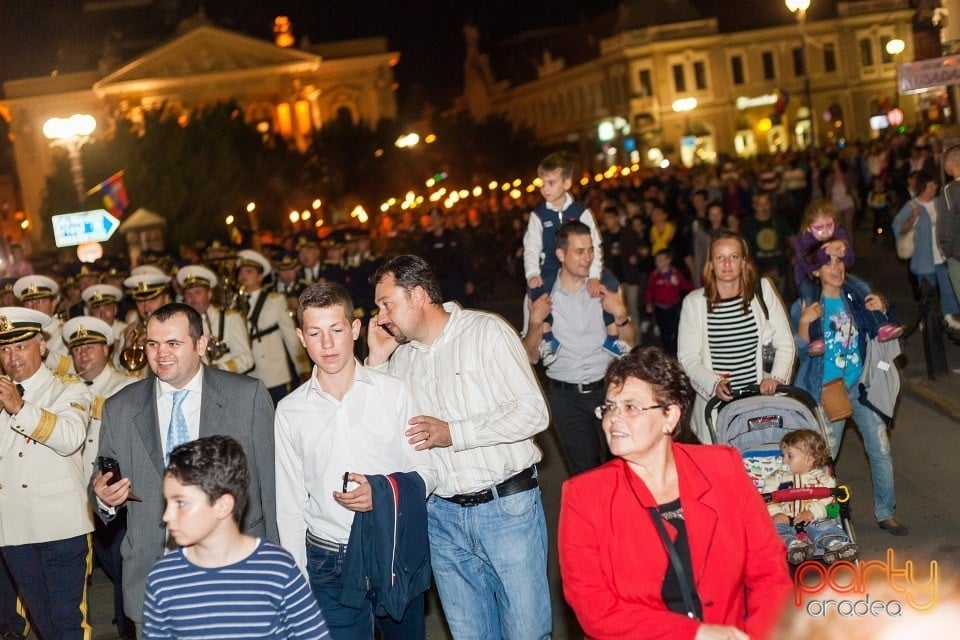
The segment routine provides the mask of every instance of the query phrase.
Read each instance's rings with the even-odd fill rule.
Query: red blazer
[[[618,459],[568,480],[563,486],[558,539],[559,556],[564,592],[588,638],[694,638],[700,622],[667,610],[660,593],[669,561],[666,551],[646,508],[657,504],[644,484],[627,466],[625,461]],[[705,623],[737,626],[754,638],[766,638],[777,621],[792,586],[785,559],[784,547],[760,496],[746,474],[739,453],[731,447],[673,444],[695,585],[700,598]],[[639,503],[628,483],[635,487]]]

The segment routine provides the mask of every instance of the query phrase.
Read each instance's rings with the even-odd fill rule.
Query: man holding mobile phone
[[[87,560],[90,550],[89,534],[94,528],[85,490],[87,475],[82,464],[82,449],[87,435],[91,398],[88,388],[73,374],[56,375],[43,364],[47,349],[42,332],[52,319],[38,310],[3,306],[0,310],[0,365],[7,376],[0,377],[0,422],[8,428],[0,430],[0,491],[4,495],[0,503],[0,554],[40,638],[82,638],[88,626],[85,609]]]

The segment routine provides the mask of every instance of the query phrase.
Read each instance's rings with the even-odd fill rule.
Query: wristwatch
[[[615,322],[616,326],[620,328],[622,328],[628,325],[632,320],[630,316],[627,316],[625,320],[621,323],[622,322]]]

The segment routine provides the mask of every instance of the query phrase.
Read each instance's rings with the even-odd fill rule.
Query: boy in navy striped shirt
[[[148,639],[240,639],[244,638],[313,640],[330,637],[324,619],[304,578],[290,554],[277,545],[241,533],[240,524],[245,507],[250,477],[245,455],[238,441],[226,436],[212,436],[192,441],[178,447],[171,453],[164,477],[163,490],[166,506],[163,517],[169,537],[181,547],[158,560],[147,578],[143,638]]]

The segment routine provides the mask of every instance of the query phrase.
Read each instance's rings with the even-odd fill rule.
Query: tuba
[[[140,321],[137,325],[131,344],[123,349],[120,354],[119,359],[121,365],[126,371],[133,372],[140,371],[147,363],[147,357],[144,344],[146,335],[146,322]]]

